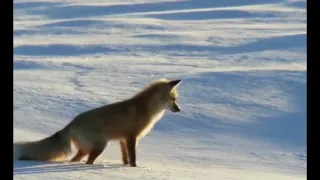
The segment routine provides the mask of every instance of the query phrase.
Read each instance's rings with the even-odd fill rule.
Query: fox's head
[[[161,109],[162,110],[167,109],[173,112],[179,112],[181,111],[177,103],[178,94],[177,89],[178,86],[181,82],[181,80],[173,80],[171,81],[167,79],[163,78],[152,83],[142,91],[135,96],[139,98],[141,98],[143,102],[147,102],[147,105],[152,108],[159,110]]]
[[[158,107],[162,109],[167,109],[173,112],[180,112],[180,109],[176,101],[178,97],[178,95],[177,88],[181,81],[182,80],[173,80],[171,81],[167,79],[163,78],[151,84],[150,89],[153,93],[153,106]]]
[[[169,92],[167,98],[167,109],[168,109],[173,112],[179,112],[181,111],[176,101],[178,97],[177,86],[180,84],[181,80],[172,80],[174,81],[169,81],[167,85],[169,90],[168,90]]]

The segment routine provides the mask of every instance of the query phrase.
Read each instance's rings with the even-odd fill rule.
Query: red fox
[[[133,167],[137,166],[136,163],[136,147],[139,140],[151,131],[157,121],[163,117],[166,108],[173,112],[181,112],[176,102],[178,96],[177,87],[181,80],[174,80],[170,81],[164,78],[153,82],[147,87],[129,99],[95,108],[79,114],[68,124],[61,130],[50,136],[41,140],[32,142],[18,142],[14,143],[14,159],[21,160],[54,161],[64,158],[71,152],[71,142],[73,142],[78,151],[76,155],[70,160],[73,162],[79,162],[84,156],[89,155],[86,164],[93,164],[96,159],[103,152],[107,145],[108,141],[115,140],[120,141],[120,146],[123,164],[128,164]]]

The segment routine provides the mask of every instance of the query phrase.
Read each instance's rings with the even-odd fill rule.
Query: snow
[[[150,133],[139,142],[136,168],[121,165],[120,148],[118,142],[111,142],[93,167],[82,163],[59,162],[55,163],[41,162],[14,161],[14,179],[77,180],[88,179],[196,179],[285,180],[306,179],[306,0],[263,0],[251,1],[247,0],[227,1],[199,0],[110,0],[14,0],[14,141],[34,141],[50,135],[60,129],[79,113],[95,107],[129,98],[152,81],[159,78],[179,79],[183,80],[178,89],[179,94],[178,103],[182,111],[178,113],[165,112],[164,117],[158,122]]]

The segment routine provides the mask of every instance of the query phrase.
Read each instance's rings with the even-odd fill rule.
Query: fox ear
[[[181,80],[172,80],[174,81],[170,81],[169,84],[171,88],[174,88],[180,84]]]

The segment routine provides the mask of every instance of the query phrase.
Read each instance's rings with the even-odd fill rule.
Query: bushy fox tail
[[[48,137],[38,141],[30,142],[17,142],[13,144],[14,152],[14,160],[26,160],[47,161],[52,161],[61,160],[61,159],[66,157],[71,151],[71,139],[68,134],[68,130],[69,129],[65,128]]]

